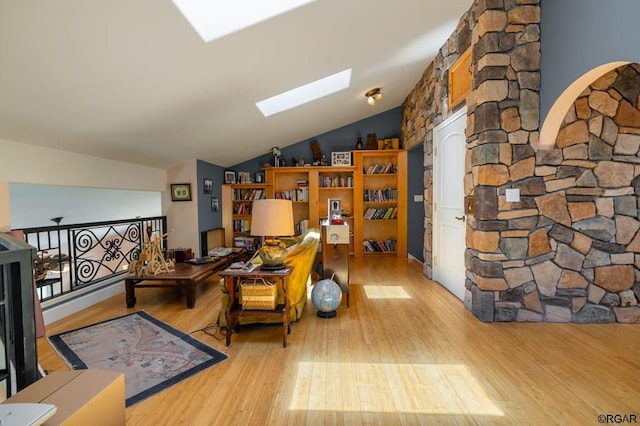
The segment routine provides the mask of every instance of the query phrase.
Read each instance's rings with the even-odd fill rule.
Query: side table
[[[283,327],[283,347],[286,347],[286,335],[291,333],[289,318],[290,305],[288,293],[289,278],[294,268],[289,266],[284,269],[276,271],[263,271],[259,267],[252,271],[248,272],[241,269],[227,269],[219,273],[225,280],[225,284],[229,297],[226,313],[227,326],[226,341],[228,347],[231,343],[231,336],[234,329],[239,326],[239,320],[242,313],[246,313],[255,316],[281,316]],[[272,310],[243,309],[238,299],[239,280],[244,278],[253,279],[271,279],[275,278],[281,280],[284,302],[284,304],[279,304]]]
[[[340,286],[342,292],[346,294],[346,305],[348,309],[350,303],[349,296],[349,229],[348,225],[329,225],[322,227],[322,256],[323,278],[325,279],[333,277],[334,281]]]

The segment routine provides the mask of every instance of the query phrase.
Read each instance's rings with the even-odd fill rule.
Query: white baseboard
[[[105,286],[99,289],[88,292],[79,296],[76,296],[65,301],[48,307],[43,303],[43,314],[45,325],[52,323],[89,307],[97,303],[124,292],[124,281],[120,280],[116,282]],[[123,295],[123,304],[125,302]]]

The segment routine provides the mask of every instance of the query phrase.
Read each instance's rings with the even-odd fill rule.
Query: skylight
[[[314,1],[316,0],[223,0],[172,0],[175,5],[204,41],[208,42],[224,36],[241,30]]]
[[[265,117],[267,117],[312,101],[347,88],[350,86],[351,68],[337,73],[269,98],[255,103]]]

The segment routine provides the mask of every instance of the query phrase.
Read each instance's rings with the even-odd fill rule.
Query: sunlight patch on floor
[[[370,299],[410,299],[411,297],[404,289],[402,286],[385,286],[365,285],[363,286],[366,296]]]
[[[298,368],[293,397],[289,409],[296,410],[386,412],[436,414],[454,414],[500,416],[505,415],[493,402],[476,379],[464,365],[359,363],[300,362]]]

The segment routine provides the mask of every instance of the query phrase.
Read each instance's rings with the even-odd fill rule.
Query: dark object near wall
[[[315,140],[310,143],[310,145],[314,162],[317,162],[321,161],[322,154],[321,153],[320,146],[317,140]]]
[[[200,252],[200,256],[207,256],[209,250],[214,248],[221,247],[225,247],[225,228],[221,227],[203,231],[202,230],[200,237],[201,245]]]
[[[368,135],[367,133],[367,138],[366,149],[370,150],[374,150],[378,149],[377,141],[377,137],[376,133],[369,133]]]
[[[169,249],[167,252],[167,260],[174,259],[176,263],[183,263],[188,260],[194,257],[191,249],[187,248],[178,248],[176,249]]]

